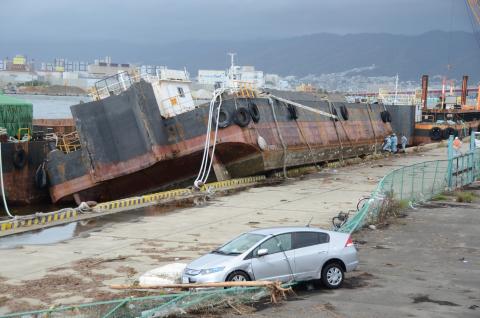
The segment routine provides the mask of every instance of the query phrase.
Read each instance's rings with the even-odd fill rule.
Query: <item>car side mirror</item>
[[[260,257],[268,254],[268,249],[264,248],[263,249],[259,249],[257,252],[257,256],[259,256]]]

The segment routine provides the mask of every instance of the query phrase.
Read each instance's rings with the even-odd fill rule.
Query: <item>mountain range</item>
[[[306,35],[287,38],[240,40],[233,39],[225,40],[207,40],[197,39],[166,44],[152,34],[147,43],[126,39],[122,42],[101,41],[82,44],[78,43],[5,43],[4,48],[14,49],[14,52],[4,52],[0,50],[0,54],[27,53],[38,60],[64,56],[71,60],[75,58],[89,60],[107,55],[111,56],[116,63],[128,61],[147,64],[166,65],[170,68],[186,68],[194,75],[198,69],[226,69],[230,62],[226,52],[236,52],[238,65],[253,65],[258,69],[270,73],[276,73],[284,76],[289,75],[302,76],[342,72],[353,68],[365,67],[358,73],[367,76],[393,76],[398,73],[402,80],[419,80],[422,74],[441,75],[459,79],[464,74],[468,74],[474,80],[480,80],[480,44],[473,33],[459,32],[433,31],[417,35],[404,35],[380,33],[363,33],[342,35],[325,33]]]

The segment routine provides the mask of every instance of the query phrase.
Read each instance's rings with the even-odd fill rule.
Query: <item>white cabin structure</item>
[[[160,112],[162,117],[166,118],[173,117],[177,115],[194,109],[195,107],[190,88],[191,81],[189,80],[189,76],[186,71],[174,70],[170,70],[165,68],[157,72],[157,78],[151,82]]]

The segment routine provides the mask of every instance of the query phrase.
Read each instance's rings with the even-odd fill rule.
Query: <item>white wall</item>
[[[161,115],[166,118],[173,117],[177,115],[191,110],[194,108],[194,104],[192,96],[190,90],[189,82],[172,81],[163,80],[152,83],[153,89]],[[178,88],[182,88],[185,96],[179,96]]]
[[[198,83],[208,85],[213,85],[217,82],[225,83],[226,79],[226,73],[225,71],[217,70],[199,70],[198,73]]]

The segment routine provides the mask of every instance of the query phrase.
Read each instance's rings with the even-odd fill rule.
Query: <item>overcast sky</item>
[[[0,55],[3,50],[2,43],[27,43],[31,42],[44,43],[81,42],[87,44],[92,40],[116,40],[129,43],[157,41],[172,42],[193,39],[243,39],[292,36],[322,32],[340,33],[381,32],[404,34],[417,34],[432,30],[456,30],[471,31],[464,0],[205,0],[0,0]]]

